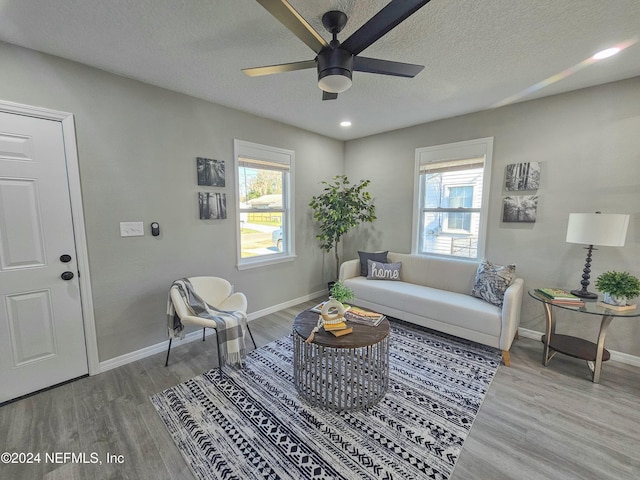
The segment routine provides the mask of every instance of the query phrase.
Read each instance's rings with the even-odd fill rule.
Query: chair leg
[[[248,331],[254,346],[254,349],[257,349],[257,346],[253,337],[251,330],[250,331],[248,320],[246,324],[247,328],[247,332]]]
[[[172,342],[172,338],[170,338],[169,341],[168,349],[165,363],[165,367],[168,366],[168,363],[171,346]]]
[[[207,327],[203,328],[203,336],[202,340],[204,343],[205,339],[205,336],[206,328]]]
[[[221,354],[220,344],[218,332],[216,329],[215,333],[216,337],[217,349],[219,365],[219,369],[221,373],[222,372],[222,368],[223,362]]]

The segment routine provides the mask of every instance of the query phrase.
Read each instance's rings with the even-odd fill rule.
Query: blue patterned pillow
[[[514,279],[516,266],[513,264],[505,266],[494,264],[484,259],[478,267],[471,295],[486,301],[494,305],[501,307],[503,303],[506,289],[510,286]]]

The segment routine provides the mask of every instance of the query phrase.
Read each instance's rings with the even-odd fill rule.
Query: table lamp
[[[572,290],[571,293],[581,298],[596,299],[598,294],[587,291],[589,283],[592,251],[597,249],[593,246],[624,246],[630,215],[626,214],[604,214],[598,212],[594,213],[570,213],[568,222],[566,242],[588,245],[586,261],[583,271],[581,284],[582,288],[578,290]]]

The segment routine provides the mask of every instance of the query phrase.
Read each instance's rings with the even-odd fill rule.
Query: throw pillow
[[[387,263],[387,257],[388,251],[380,252],[365,252],[357,251],[360,258],[361,276],[368,276],[368,260],[383,263]]]
[[[505,291],[510,286],[514,279],[516,266],[512,264],[504,266],[494,264],[484,259],[478,266],[473,289],[470,295],[479,298],[499,307],[503,305]]]
[[[402,263],[401,262],[393,263],[384,263],[368,260],[368,272],[367,279],[378,280],[400,280],[400,271]]]

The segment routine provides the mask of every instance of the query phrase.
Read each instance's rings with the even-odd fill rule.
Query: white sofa
[[[473,288],[478,263],[464,260],[437,258],[418,255],[388,252],[387,262],[401,262],[400,280],[370,280],[360,274],[360,259],[346,261],[341,265],[339,279],[354,292],[356,298],[349,303],[383,313],[389,316],[500,349],[506,366],[510,365],[509,351],[519,325],[524,280],[516,277],[506,291],[502,308],[470,295]]]

